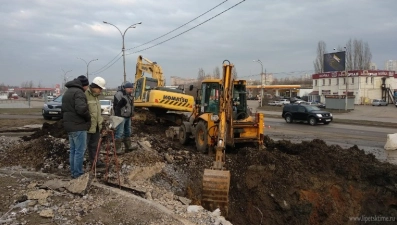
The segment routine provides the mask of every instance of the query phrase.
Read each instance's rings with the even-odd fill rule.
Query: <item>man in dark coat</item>
[[[114,96],[113,104],[115,116],[122,117],[124,118],[122,122],[116,127],[115,139],[116,151],[117,154],[122,154],[124,153],[121,148],[122,143],[124,143],[126,152],[129,152],[137,148],[131,146],[131,138],[130,140],[131,132],[131,121],[134,116],[134,99],[131,94],[133,90],[133,83],[127,82],[122,86],[120,87]]]
[[[63,123],[64,129],[68,132],[70,145],[70,158],[69,156],[71,174],[72,178],[77,178],[84,173],[83,168],[84,154],[85,154],[87,138],[87,132],[90,127],[91,116],[90,115],[86,96],[84,92],[88,87],[89,83],[87,79],[85,80],[73,79],[75,80],[70,81],[65,84],[65,87],[69,89],[64,93],[62,100],[62,105]]]

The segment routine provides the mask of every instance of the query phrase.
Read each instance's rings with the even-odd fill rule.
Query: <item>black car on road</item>
[[[62,114],[61,110],[62,106],[62,96],[64,95],[61,95],[56,98],[55,99],[44,104],[42,110],[42,114],[44,119],[49,120],[53,118],[51,117],[62,118]]]
[[[284,105],[283,109],[282,116],[286,121],[287,123],[291,123],[295,121],[307,122],[311,125],[313,126],[317,124],[318,123],[329,124],[333,119],[332,113],[326,111],[322,111],[321,109],[316,106],[311,105],[295,104],[286,104],[288,105]]]

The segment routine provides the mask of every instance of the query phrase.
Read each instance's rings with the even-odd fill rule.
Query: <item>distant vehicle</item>
[[[10,98],[13,99],[18,99],[20,97],[18,95],[14,93],[15,94],[12,94]]]
[[[111,100],[100,100],[101,108],[101,114],[104,115],[113,115],[113,104]]]
[[[268,105],[273,106],[282,106],[283,104],[279,101],[270,101],[268,104]]]
[[[281,102],[283,105],[290,104],[290,101],[287,99],[280,99],[279,102]]]
[[[51,117],[62,118],[62,114],[61,110],[62,106],[62,99],[63,95],[61,95],[51,101],[50,101],[43,105],[42,112],[43,118],[47,120],[49,120],[53,118]]]
[[[295,103],[299,104],[304,103],[306,103],[306,101],[302,100],[298,100],[293,103]]]
[[[372,102],[372,106],[388,106],[388,102],[384,101],[386,100],[380,99],[374,99]]]
[[[319,108],[326,108],[326,105],[324,103],[318,102],[317,102],[316,106]]]

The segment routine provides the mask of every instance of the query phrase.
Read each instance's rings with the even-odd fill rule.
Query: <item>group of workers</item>
[[[95,77],[90,84],[87,76],[81,75],[75,79],[66,83],[65,86],[67,90],[64,94],[62,101],[63,127],[68,134],[70,145],[70,153],[69,157],[71,177],[74,179],[79,177],[84,174],[83,165],[85,153],[87,149],[89,161],[92,165],[97,157],[97,149],[100,137],[107,131],[103,126],[103,118],[101,114],[101,105],[99,99],[102,90],[106,89],[106,81],[101,77]],[[114,116],[123,117],[122,121],[115,129],[115,144],[117,154],[123,154],[122,147],[123,142],[125,146],[125,153],[134,150],[131,144],[131,121],[134,116],[134,100],[132,96],[133,86],[129,81],[119,87],[114,97],[113,106]],[[95,162],[97,167],[105,167],[105,164],[99,160]]]

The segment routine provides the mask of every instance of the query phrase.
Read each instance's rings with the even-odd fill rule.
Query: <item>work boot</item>
[[[116,139],[115,141],[116,153],[117,155],[121,155],[125,153],[124,152],[122,149],[122,139]]]
[[[137,149],[137,146],[133,146],[132,147],[130,138],[124,138],[123,141],[125,147],[125,151],[128,152],[132,152],[132,151]]]

